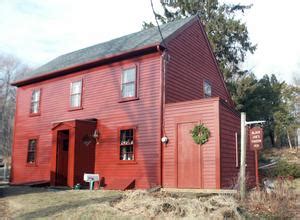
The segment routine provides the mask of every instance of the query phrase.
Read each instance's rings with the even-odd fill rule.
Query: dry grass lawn
[[[10,187],[6,188],[0,188],[2,192],[2,198],[0,198],[0,208],[3,218],[12,219],[103,219],[177,219],[181,218],[190,219],[224,219],[225,216],[228,219],[239,219],[240,216],[237,210],[238,205],[235,199],[229,195],[219,195],[184,197],[164,192],[155,192],[151,193],[139,190],[122,192],[120,191],[94,191],[82,190],[78,191],[72,190],[55,190],[47,188],[15,187]]]

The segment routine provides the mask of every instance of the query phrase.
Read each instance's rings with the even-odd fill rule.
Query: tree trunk
[[[271,146],[274,147],[275,147],[275,144],[274,135],[272,131],[269,131],[269,135],[271,143]]]
[[[290,137],[288,130],[286,129],[288,141],[290,149],[292,149],[293,148]]]

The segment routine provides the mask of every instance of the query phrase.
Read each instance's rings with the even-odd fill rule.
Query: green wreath
[[[206,143],[208,141],[210,134],[210,132],[208,128],[204,126],[205,125],[201,123],[201,124],[196,125],[193,129],[194,130],[191,130],[192,137],[195,143],[198,144],[202,145]]]

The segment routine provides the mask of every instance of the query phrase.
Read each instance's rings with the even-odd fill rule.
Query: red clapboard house
[[[17,108],[15,118],[12,173],[11,180],[12,184],[21,184],[48,181],[53,185],[65,185],[71,187],[78,183],[83,183],[83,173],[95,173],[100,175],[103,185],[108,189],[147,188],[159,185],[166,188],[193,188],[216,189],[232,187],[236,181],[239,168],[237,138],[240,128],[240,114],[235,110],[202,25],[197,15],[160,26],[164,41],[155,27],[63,55],[36,69],[28,75],[11,84],[17,87]],[[194,142],[190,132],[198,123],[202,123],[211,131],[208,142],[200,146]],[[250,150],[247,155],[247,170],[250,181],[254,176],[254,155]],[[162,143],[162,137],[168,137],[168,143]]]

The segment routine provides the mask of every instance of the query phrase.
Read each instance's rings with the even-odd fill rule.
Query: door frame
[[[176,187],[179,188],[178,181],[179,177],[178,176],[178,149],[179,151],[178,144],[178,125],[180,124],[189,123],[193,123],[198,124],[196,123],[201,123],[201,120],[202,116],[198,114],[199,115],[195,114],[196,115],[188,115],[180,116],[175,118],[175,160],[175,171],[176,183]],[[200,160],[200,189],[203,189],[203,149],[199,144],[200,152],[199,158]]]
[[[53,124],[52,131],[52,156],[51,160],[50,179],[50,185],[55,187],[56,183],[57,171],[57,152],[58,136],[58,132],[61,131],[65,130],[69,130],[69,142],[68,157],[68,161],[67,182],[67,186],[72,187],[74,184],[74,159],[75,147],[74,149],[75,143],[75,121],[72,121],[68,122],[62,122]]]

